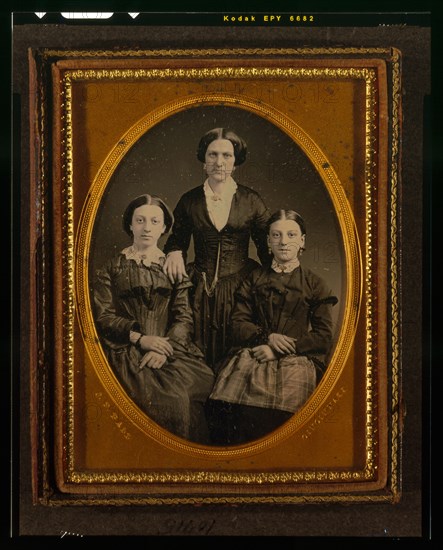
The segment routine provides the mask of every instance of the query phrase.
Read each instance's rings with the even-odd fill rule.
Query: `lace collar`
[[[165,254],[158,247],[154,247],[150,248],[145,252],[141,252],[136,250],[132,244],[131,246],[126,248],[122,250],[122,254],[129,260],[133,260],[137,262],[138,265],[142,264],[148,267],[153,263],[160,264],[160,266],[165,258]]]
[[[275,272],[280,273],[289,273],[295,270],[300,264],[298,258],[295,259],[289,262],[283,264],[279,263],[278,263],[274,258],[272,262],[271,267]]]

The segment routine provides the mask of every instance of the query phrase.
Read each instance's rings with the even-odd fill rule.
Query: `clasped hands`
[[[138,345],[142,352],[145,352],[139,364],[139,369],[142,370],[145,366],[154,369],[158,369],[162,367],[167,360],[167,358],[173,355],[173,347],[169,342],[169,338],[149,335],[143,335],[140,339]]]
[[[277,359],[276,353],[287,355],[296,353],[296,339],[282,334],[274,333],[269,335],[267,344],[262,344],[251,349],[252,356],[261,363]]]

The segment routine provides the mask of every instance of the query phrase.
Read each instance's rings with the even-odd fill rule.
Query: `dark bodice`
[[[200,272],[206,272],[210,280],[214,278],[217,262],[218,254],[220,259],[219,277],[227,276],[238,272],[245,266],[248,259],[250,234],[249,228],[246,225],[242,227],[236,227],[228,226],[224,228],[219,232],[212,226],[205,231],[194,231],[194,236],[195,258],[194,264],[196,269]]]
[[[164,248],[165,253],[177,250],[182,250],[186,262],[186,254],[190,244],[191,235],[194,239],[195,261],[195,266],[198,271],[207,273],[208,278],[212,280],[216,272],[217,258],[219,258],[219,270],[218,274],[220,278],[239,272],[247,264],[249,253],[249,244],[251,237],[257,248],[257,253],[263,265],[269,263],[269,256],[267,248],[266,223],[270,214],[259,195],[254,191],[239,184],[233,197],[228,222],[220,232],[213,226],[207,209],[203,186],[199,186],[184,194],[180,200],[174,212],[175,220],[173,230]]]
[[[187,342],[193,331],[193,316],[188,300],[188,289],[192,286],[189,280],[173,286],[159,264],[153,264],[149,267],[137,264],[134,260],[128,260],[123,254],[119,254],[97,272],[94,287],[94,301],[96,321],[101,335],[110,347],[115,348],[129,345],[129,331],[136,330],[148,335],[168,336],[182,343]]]
[[[331,308],[338,301],[324,281],[312,271],[301,266],[288,274],[275,273],[272,269],[258,268],[252,272],[235,294],[236,302],[232,315],[232,326],[236,346],[244,347],[266,343],[270,333],[286,334],[297,339],[296,347],[297,354],[317,357],[320,361],[329,351],[332,343],[333,331]]]

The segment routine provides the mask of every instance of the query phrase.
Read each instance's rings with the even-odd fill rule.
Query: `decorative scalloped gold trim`
[[[208,472],[185,472],[173,474],[119,473],[104,474],[75,472],[73,457],[74,422],[73,407],[73,304],[74,267],[73,240],[72,122],[71,88],[72,81],[77,79],[124,78],[219,78],[225,76],[232,78],[259,77],[287,78],[300,76],[314,78],[359,78],[365,80],[367,93],[366,126],[367,143],[365,181],[366,189],[370,188],[372,181],[372,150],[369,146],[373,139],[371,114],[373,110],[375,72],[367,69],[278,69],[272,68],[250,69],[225,67],[212,69],[160,70],[67,71],[63,85],[64,94],[65,132],[64,138],[65,164],[63,183],[66,194],[64,206],[65,220],[65,291],[66,295],[64,353],[67,370],[68,438],[67,444],[68,466],[68,481],[76,483],[111,482],[201,482],[260,483],[267,482],[274,483],[351,480],[355,481],[372,479],[374,474],[374,448],[371,386],[367,388],[367,441],[366,466],[363,471],[311,472],[289,472],[265,474],[220,474]],[[348,208],[346,200],[337,184],[337,179],[331,168],[324,168],[326,159],[302,132],[296,132],[296,124],[290,124],[290,133],[308,154],[330,189],[336,190],[335,203],[342,210]],[[187,452],[217,457],[242,455],[273,443],[273,437],[243,449],[221,450],[193,446],[171,437],[168,433],[158,429],[148,419],[147,429],[153,431],[161,442]],[[101,168],[98,179],[101,192],[115,167],[134,140],[154,123],[149,115],[137,127],[130,130],[113,150]],[[342,218],[342,228],[345,235],[346,256],[352,267],[348,275],[348,291],[352,294],[350,303],[355,303],[355,290],[351,283],[358,280],[361,269],[360,255],[353,222],[344,223]],[[207,94],[200,101],[242,102],[244,107],[266,115],[286,131],[288,126],[286,117],[269,106],[227,94]],[[155,122],[179,109],[184,109],[196,102],[194,97],[177,103],[156,114]],[[84,313],[89,311],[86,293],[81,290],[88,287],[81,275],[76,289],[81,298],[79,310]],[[306,407],[303,413],[295,417],[294,423],[303,422],[319,405],[310,400],[311,407]],[[120,408],[128,414],[127,399],[114,392],[113,396]],[[82,248],[89,240],[79,232],[78,243],[84,243],[78,250],[80,259],[88,256]],[[327,395],[326,382],[323,382],[324,396],[318,389],[319,401]],[[351,327],[355,324],[357,318],[351,316]],[[293,430],[294,426],[290,423],[285,433]],[[95,338],[94,328],[88,333]],[[82,215],[83,220],[87,215],[87,208]],[[88,329],[92,329],[87,318]],[[145,425],[147,418],[142,414]],[[369,222],[367,232],[372,228]],[[76,273],[82,273],[81,267]],[[369,317],[371,323],[372,315],[371,311]],[[370,212],[369,204],[366,212]]]
[[[74,388],[74,275],[73,271],[74,237],[73,207],[74,199],[73,185],[72,130],[72,90],[70,86],[62,86],[62,105],[64,120],[62,126],[62,135],[61,144],[63,155],[61,184],[63,208],[63,235],[62,239],[63,247],[62,257],[63,273],[63,302],[64,306],[62,315],[63,319],[63,374],[65,390],[72,398],[67,400],[67,429],[63,436],[63,446],[67,457],[69,472],[74,468],[74,459],[71,444],[71,440],[73,436],[74,424],[73,396]]]
[[[48,230],[47,225],[47,189],[49,182],[47,171],[48,161],[48,153],[47,142],[48,132],[46,126],[48,119],[48,102],[47,89],[44,83],[42,63],[36,63],[38,74],[38,85],[35,99],[38,115],[38,134],[40,138],[40,143],[38,163],[38,176],[41,183],[37,188],[40,209],[36,209],[38,217],[35,221],[41,235],[45,236]],[[48,392],[48,370],[42,368],[43,358],[46,354],[46,341],[45,326],[40,326],[38,331],[41,331],[40,340],[43,349],[38,358],[39,368],[42,375],[39,381],[41,385],[39,388],[41,392],[39,404],[40,408],[39,426],[40,436],[38,441],[42,460],[41,490],[44,497],[48,496],[50,491],[49,486],[48,471],[49,457],[47,424],[44,417],[45,405],[45,399]],[[47,250],[42,239],[40,266],[41,281],[46,280],[48,270],[47,263]],[[39,302],[40,312],[44,312],[47,307],[48,299],[46,289],[41,289]]]
[[[373,226],[372,222],[373,212],[372,196],[375,177],[373,156],[376,152],[375,148],[374,123],[376,115],[374,111],[376,104],[374,83],[376,78],[375,71],[371,71],[365,81],[366,85],[365,141],[365,224],[366,230],[365,253],[366,313],[366,450],[367,462],[366,469],[370,463],[373,473],[376,448],[374,436],[374,425],[376,421],[374,417],[374,380],[375,376],[373,360],[373,322],[375,313],[372,306],[373,278]]]
[[[218,48],[202,49],[181,49],[157,50],[153,49],[91,50],[77,50],[45,49],[41,50],[42,57],[46,59],[53,57],[60,58],[66,57],[89,58],[120,58],[129,57],[133,58],[166,57],[196,57],[239,56],[287,56],[348,55],[385,55],[387,56],[391,54],[391,48],[357,48],[353,47],[335,48],[244,48],[222,49]]]
[[[390,266],[391,282],[390,290],[391,304],[391,359],[392,363],[391,370],[392,375],[391,410],[392,417],[391,424],[391,489],[394,495],[398,495],[400,490],[399,471],[400,434],[399,429],[401,420],[400,415],[399,391],[400,383],[400,352],[399,333],[400,319],[398,297],[399,299],[399,281],[398,268],[399,264],[398,249],[398,227],[397,223],[399,218],[398,204],[399,167],[400,149],[400,120],[401,86],[400,57],[399,52],[394,48],[392,58],[392,138],[391,161],[390,209],[391,215],[390,220],[391,262]]]
[[[352,503],[356,504],[369,502],[374,503],[388,503],[392,500],[389,495],[345,495],[341,494],[333,495],[279,495],[265,496],[261,495],[245,496],[216,496],[204,495],[206,496],[172,497],[164,496],[140,497],[136,496],[129,498],[103,496],[102,498],[96,497],[89,499],[83,497],[78,499],[52,499],[47,503],[53,507],[70,506],[90,506],[105,505],[109,506],[148,505],[159,505],[168,506],[185,505],[236,504],[278,504],[282,505],[299,504],[324,504],[337,502],[349,504]]]
[[[390,204],[391,204],[390,228],[391,252],[391,335],[391,373],[392,377],[391,388],[391,448],[390,488],[395,496],[399,489],[399,412],[400,357],[399,351],[398,266],[398,243],[397,239],[399,158],[401,81],[400,76],[400,55],[395,50],[383,48],[324,48],[274,49],[197,50],[130,50],[114,51],[98,50],[94,51],[74,50],[42,50],[39,57],[43,62],[51,57],[70,57],[91,58],[104,56],[108,58],[129,57],[158,57],[248,55],[285,55],[302,56],[309,55],[386,55],[393,62],[391,75],[393,91],[392,95],[391,122],[392,135]],[[52,506],[69,505],[74,506],[95,505],[158,504],[245,503],[278,503],[329,502],[392,502],[392,495],[339,495],[314,495],[262,496],[258,495],[217,497],[207,495],[203,497],[168,497],[162,496],[122,498],[116,497],[65,499],[51,498],[46,502]],[[44,173],[47,152],[44,138],[47,131],[45,127],[45,114],[39,113],[41,140],[39,151],[39,167],[43,182],[39,186],[40,193],[44,191],[44,182],[47,178]],[[41,110],[45,111],[46,99],[44,77],[40,71],[39,78],[39,103]],[[39,209],[42,220],[42,236],[48,232],[45,226],[45,208],[43,204]],[[43,476],[47,480],[47,448],[43,453]],[[72,237],[69,233],[72,225],[65,236],[68,250],[72,250]],[[64,351],[69,350],[72,342],[64,331],[65,339]],[[64,213],[72,223],[72,212],[68,208]],[[42,431],[40,438],[42,444],[46,443],[46,437]],[[73,196],[64,205],[72,204]],[[72,158],[70,158],[70,169],[72,169]]]

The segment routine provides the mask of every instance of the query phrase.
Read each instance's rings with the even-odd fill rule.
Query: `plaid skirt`
[[[252,355],[250,349],[243,349],[234,355],[218,375],[214,387],[210,395],[210,399],[258,407],[277,409],[294,413],[305,403],[316,387],[316,370],[313,362],[307,356],[288,355],[276,360],[260,363]]]

